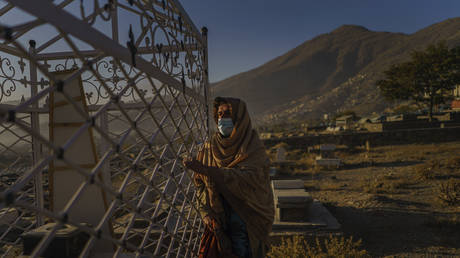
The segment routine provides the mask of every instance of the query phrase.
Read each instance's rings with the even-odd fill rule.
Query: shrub
[[[435,177],[435,173],[430,166],[422,165],[420,165],[415,167],[415,171],[416,177],[417,179],[422,181],[432,179],[436,178]]]
[[[440,201],[445,204],[450,205],[455,205],[460,203],[460,181],[453,178],[450,178],[448,181],[439,183],[437,187],[437,196]]]
[[[294,258],[301,257],[324,258],[331,257],[369,257],[367,251],[360,248],[361,246],[361,240],[355,242],[352,237],[347,238],[330,235],[330,237],[321,242],[317,237],[313,245],[309,245],[303,236],[295,236],[291,238],[283,238],[280,246],[272,246],[272,251],[266,255],[269,257],[290,257]]]
[[[281,240],[281,244],[278,246],[273,246],[272,245],[271,250],[267,255],[267,257],[276,258],[287,257],[298,258],[303,257],[307,257],[306,246],[306,242],[303,236],[293,236],[292,238],[290,237],[282,238]]]
[[[460,168],[460,157],[452,157],[454,158],[449,158],[446,162],[446,167],[452,169],[456,169]]]
[[[366,179],[366,178],[361,181],[360,188],[363,192],[368,193],[378,194],[385,193],[393,193],[397,192],[402,189],[406,188],[413,183],[408,177],[404,176],[398,177],[391,175],[382,175],[384,176],[371,177]]]
[[[363,181],[361,183],[360,187],[364,193],[378,193],[382,192],[383,183],[381,182],[376,178],[369,178],[367,179],[363,179]]]
[[[316,245],[312,246],[307,245],[307,257],[316,257],[320,258],[331,257],[369,257],[367,251],[360,249],[362,242],[361,240],[354,242],[352,237],[346,239],[342,236],[343,237],[334,237],[331,234],[327,240],[326,238],[322,244],[317,238],[316,240]]]

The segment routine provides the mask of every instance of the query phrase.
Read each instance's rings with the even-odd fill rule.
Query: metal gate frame
[[[0,17],[19,9],[34,17],[30,21],[12,26],[0,26],[0,34],[4,42],[0,44],[0,79],[15,86],[8,89],[2,83],[0,97],[0,154],[11,155],[15,161],[0,161],[0,176],[10,172],[19,164],[24,164],[25,169],[14,182],[0,182],[0,221],[7,216],[12,217],[12,222],[4,225],[0,222],[0,255],[7,256],[15,255],[20,249],[22,239],[14,237],[13,231],[27,232],[46,223],[55,222],[33,251],[32,257],[37,257],[44,252],[63,225],[71,225],[90,236],[82,251],[81,256],[93,255],[97,251],[93,245],[102,238],[115,246],[113,257],[129,252],[137,257],[144,255],[187,257],[196,255],[203,226],[196,202],[191,175],[180,165],[183,155],[192,155],[209,136],[207,29],[198,30],[177,0],[95,0],[91,14],[85,13],[88,6],[77,0],[63,0],[56,3],[45,0],[7,0],[7,4],[0,8]],[[43,124],[49,112],[48,97],[51,92],[62,95],[85,121],[62,146],[56,146],[43,132]],[[69,200],[65,209],[58,212],[50,211],[46,176],[49,163],[54,160],[60,160],[87,179]],[[110,195],[110,204],[98,225],[88,225],[73,220],[69,211],[89,185],[95,185]],[[91,169],[83,169],[63,154],[85,130],[93,130],[98,136],[99,161]],[[84,83],[89,112],[79,108],[75,100],[66,94],[65,87],[70,81],[82,78]],[[136,38],[131,26],[128,32],[129,39],[125,47],[120,44],[119,16],[121,11],[139,18],[136,28],[142,33]],[[45,26],[50,26],[57,31],[57,35],[39,45],[31,39],[26,49],[25,37]],[[14,94],[20,84],[30,87],[30,96],[22,98],[20,103],[8,104],[2,103]],[[63,80],[57,80],[51,71],[72,69],[76,71]],[[115,234],[102,234],[101,226],[111,220],[116,230]],[[30,153],[20,153],[15,149],[18,143],[31,146]],[[103,184],[96,175],[105,174],[110,177],[111,185]],[[65,8],[80,4],[80,17]],[[18,140],[11,144],[1,143],[3,134]],[[62,51],[46,51],[59,43],[64,44],[66,49]],[[10,71],[22,70],[10,76],[2,69],[5,64]],[[102,23],[110,26],[111,31],[100,30],[97,26]],[[144,227],[136,227],[138,223],[144,223]],[[159,30],[161,38],[155,38]],[[19,69],[13,65],[17,61]]]

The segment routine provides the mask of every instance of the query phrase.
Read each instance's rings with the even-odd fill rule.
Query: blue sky
[[[320,34],[327,33],[344,24],[351,24],[360,25],[375,31],[383,31],[411,33],[430,25],[449,18],[458,17],[460,13],[460,0],[454,0],[323,0],[317,1],[303,0],[179,0],[198,28],[205,26],[209,28],[209,69],[211,82],[215,82],[256,67],[284,53],[310,39]]]
[[[460,0],[314,0],[183,0],[179,0],[199,30],[203,26],[208,27],[209,63],[210,81],[215,82],[259,66],[272,59],[283,54],[306,41],[324,33],[327,33],[344,24],[351,24],[360,25],[375,31],[383,31],[411,33],[430,25],[451,18],[460,16]],[[29,15],[15,12],[1,17],[0,23],[5,24],[23,23],[29,20]],[[45,33],[34,34],[33,39],[37,41],[38,45],[47,41],[53,33],[45,31]],[[127,17],[121,15],[119,25],[122,31],[127,31],[132,21]],[[72,10],[79,14],[79,1],[75,1],[71,6]],[[83,0],[86,7],[90,8],[94,0]],[[120,36],[121,42],[126,42],[127,33]],[[102,4],[108,0],[99,0]],[[0,0],[3,6],[6,1]],[[139,31],[134,30],[137,36]],[[54,50],[50,47],[47,51]]]

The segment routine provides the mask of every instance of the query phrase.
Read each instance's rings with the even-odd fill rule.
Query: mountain
[[[444,39],[449,47],[460,45],[460,18],[453,18],[430,26],[411,34],[371,31],[362,26],[344,25],[330,32],[318,36],[302,44],[282,55],[254,69],[236,75],[211,85],[211,92],[213,96],[232,96],[241,98],[245,100],[251,113],[260,122],[271,122],[284,121],[292,119],[302,119],[319,118],[325,113],[334,113],[351,109],[362,115],[374,112],[380,112],[390,105],[384,101],[375,85],[376,81],[382,77],[383,72],[392,64],[408,60],[412,50],[422,50],[431,44]]]

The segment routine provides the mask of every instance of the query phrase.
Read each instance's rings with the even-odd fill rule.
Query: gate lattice
[[[22,253],[22,235],[45,224],[50,226],[31,254],[34,258],[46,251],[63,226],[76,228],[87,234],[88,239],[80,251],[82,256],[90,256],[99,251],[98,242],[111,246],[110,256],[116,257],[122,255],[183,257],[196,256],[203,227],[200,215],[195,205],[195,191],[190,174],[181,166],[181,157],[194,154],[199,146],[209,136],[207,57],[207,33],[204,27],[200,33],[177,0],[33,0],[7,0],[0,3],[0,73],[0,256],[12,257]],[[104,197],[103,214],[97,218],[97,223],[88,224],[78,219],[77,212],[83,213],[79,201],[85,199],[85,192],[96,187]],[[76,181],[63,207],[58,208],[53,202],[56,197],[54,175],[67,171],[80,175],[81,182]],[[79,123],[59,124],[73,128],[58,145],[50,133],[58,129],[51,112],[59,105],[69,108],[68,114],[74,114]],[[68,155],[82,144],[81,136],[89,132],[98,156],[93,164],[78,164],[78,155]],[[73,96],[68,88],[79,86],[83,89],[81,96]],[[58,162],[65,171],[58,171]],[[52,96],[62,99],[60,104]]]

